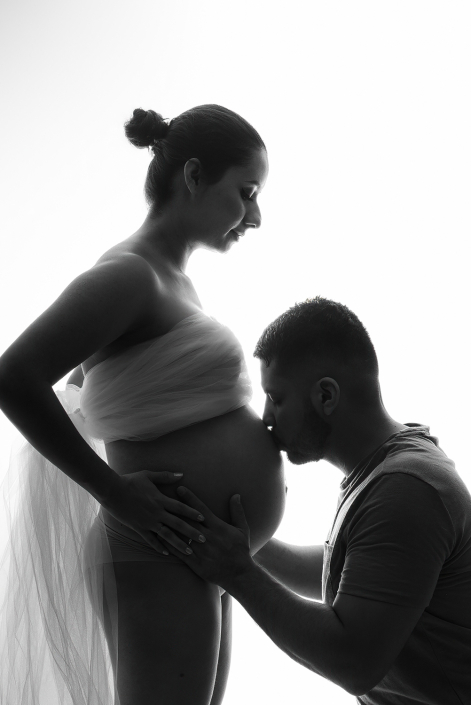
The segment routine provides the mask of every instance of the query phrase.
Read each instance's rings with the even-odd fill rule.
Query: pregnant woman
[[[204,540],[204,518],[178,500],[176,477],[158,468],[184,474],[183,482],[226,522],[230,496],[240,492],[251,531],[251,550],[255,554],[275,532],[283,516],[285,492],[282,461],[267,429],[248,404],[251,391],[240,344],[225,326],[205,314],[185,269],[190,254],[200,246],[224,253],[262,223],[257,199],[268,173],[266,148],[255,129],[236,113],[215,104],[195,107],[167,123],[158,113],[137,109],[126,126],[126,135],[133,145],[153,151],[144,188],[150,211],[138,231],[106,252],[91,269],[78,276],[49,308],[13,343],[0,360],[0,406],[28,441],[6,479],[20,486],[17,516],[11,522],[8,577],[0,627],[3,703],[32,705],[216,705],[222,702],[229,668],[231,636],[230,596],[197,576],[159,541],[159,535],[180,551],[191,551],[191,541]],[[64,392],[51,387],[76,367]]]

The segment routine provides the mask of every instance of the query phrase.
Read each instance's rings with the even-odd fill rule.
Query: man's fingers
[[[198,510],[190,507],[177,500],[171,499],[169,498],[165,500],[165,507],[166,511],[173,514],[177,514],[182,516],[199,522],[204,521],[204,515]]]
[[[249,533],[249,527],[246,519],[244,510],[241,502],[240,495],[233,495],[231,498],[230,503],[231,523],[238,528],[244,531],[244,533]]]
[[[177,488],[177,493],[183,500],[187,504],[195,509],[199,510],[199,511],[205,518],[206,524],[208,519],[209,518],[213,519],[214,515],[204,503],[186,487],[181,486]]]
[[[164,525],[175,531],[176,531],[191,539],[200,543],[204,543],[206,539],[205,538],[201,528],[194,528],[181,519],[169,513],[163,517]],[[161,531],[159,531],[159,535],[161,535]]]

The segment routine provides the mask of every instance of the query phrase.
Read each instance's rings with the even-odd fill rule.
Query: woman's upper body
[[[266,180],[268,168],[265,147],[255,130],[236,114],[218,106],[200,106],[178,117],[168,125],[154,112],[137,110],[126,127],[128,138],[139,147],[152,146],[154,156],[149,167],[145,190],[151,208],[146,220],[136,233],[106,252],[91,269],[78,276],[59,297],[7,350],[0,363],[0,390],[3,410],[37,449],[67,474],[91,492],[116,519],[138,531],[150,541],[150,526],[156,526],[155,509],[149,499],[149,478],[141,478],[143,485],[129,481],[129,473],[137,473],[147,464],[154,471],[156,459],[166,461],[158,449],[168,443],[168,437],[151,451],[149,441],[134,443],[131,450],[126,439],[107,446],[108,460],[115,473],[94,455],[70,425],[52,391],[52,385],[80,363],[86,375],[97,364],[128,349],[167,334],[184,320],[199,313],[201,306],[193,285],[184,272],[190,254],[199,246],[225,253],[249,228],[257,228],[262,220],[256,199]],[[257,433],[266,452],[278,455],[261,420]],[[173,500],[172,509],[193,518],[186,506]],[[239,419],[255,420],[252,412],[242,409],[236,413]],[[116,481],[116,473],[128,476],[125,484]],[[154,501],[162,501],[160,492],[153,486]],[[184,453],[181,464],[189,463],[190,457]],[[191,446],[180,438],[179,447]],[[210,428],[206,435],[210,440],[214,435]]]

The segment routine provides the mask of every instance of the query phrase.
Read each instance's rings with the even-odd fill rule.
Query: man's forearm
[[[322,600],[322,580],[323,546],[301,546],[291,545],[272,538],[258,553],[253,556],[254,561],[278,581],[299,595],[318,600]]]
[[[308,601],[290,591],[273,578],[261,567],[251,560],[247,570],[233,578],[229,584],[223,586],[244,608],[279,648],[289,655],[292,659],[350,692],[355,691],[354,681],[355,675],[354,656],[349,637],[334,609],[322,603]]]

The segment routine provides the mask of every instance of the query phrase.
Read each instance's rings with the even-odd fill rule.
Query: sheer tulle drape
[[[26,441],[14,455],[2,486],[10,539],[1,559],[0,666],[0,705],[119,705],[114,679],[115,669],[109,652],[117,654],[117,601],[113,567],[105,532],[89,532],[93,521],[101,521],[99,503],[85,490],[48,461]],[[104,446],[84,436],[82,417],[77,413],[78,389],[69,384],[65,392],[57,393],[74,424],[98,454],[104,457]],[[106,640],[103,625],[104,616],[114,628],[110,650]]]
[[[93,522],[102,522],[99,503],[87,492],[36,451],[29,443],[25,443],[19,453],[15,453],[3,484],[4,503],[8,519],[9,541],[2,559],[0,583],[0,705],[120,705],[116,687],[116,663],[111,663],[118,651],[116,583],[106,531],[90,531]],[[71,384],[57,394],[75,427],[98,454],[106,460],[104,443],[117,439],[140,441],[150,440],[185,426],[235,410],[250,401],[252,391],[240,345],[230,330],[202,312],[197,312],[181,321],[167,334],[128,348],[95,365],[85,377],[82,391]],[[105,639],[104,618],[113,629],[109,645]],[[16,498],[17,510],[10,512]]]

